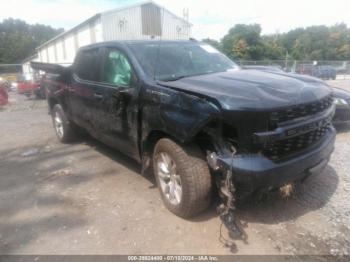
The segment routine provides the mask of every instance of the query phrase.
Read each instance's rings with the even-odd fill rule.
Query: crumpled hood
[[[267,72],[255,70],[236,70],[219,73],[196,76],[184,78],[176,81],[161,82],[162,85],[179,89],[193,93],[198,93],[216,99],[220,104],[222,108],[228,110],[251,109],[270,109],[283,107],[311,102],[318,100],[330,94],[331,90],[325,82],[312,77],[294,74]]]

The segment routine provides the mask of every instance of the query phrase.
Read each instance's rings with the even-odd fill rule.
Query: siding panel
[[[54,43],[50,45],[47,50],[48,50],[48,59],[50,63],[55,63],[57,62],[55,58]]]
[[[103,31],[103,41],[120,40],[129,40],[140,39],[141,35],[141,27],[140,6],[132,8],[119,11],[103,14],[101,18]]]
[[[67,59],[66,57],[66,62],[71,63],[74,61],[75,53],[76,55],[75,49],[75,45],[74,36],[75,35],[71,34],[67,36],[65,40],[66,51]]]
[[[78,30],[77,36],[78,40],[78,47],[80,47],[88,45],[92,43],[91,38],[90,29],[89,25],[87,25],[82,28]]]

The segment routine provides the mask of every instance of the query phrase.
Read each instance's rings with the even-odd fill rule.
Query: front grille
[[[272,124],[276,124],[279,123],[284,122],[298,118],[316,114],[328,108],[332,105],[333,101],[333,97],[334,96],[330,95],[316,102],[290,107],[282,110],[276,111],[271,113],[270,118]]]
[[[277,141],[269,145],[265,146],[263,152],[266,156],[272,160],[278,160],[289,156],[293,154],[301,151],[316,143],[328,132],[330,128],[330,123],[324,126],[310,132],[291,138],[283,140]]]

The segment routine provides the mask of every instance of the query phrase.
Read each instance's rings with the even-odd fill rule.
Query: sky
[[[172,12],[182,17],[184,8],[189,9],[189,21],[193,24],[192,31],[192,36],[197,39],[210,38],[218,40],[222,38],[233,25],[240,23],[259,23],[262,27],[263,34],[280,33],[299,27],[304,27],[312,25],[331,25],[342,22],[346,23],[350,27],[350,0],[230,0],[213,0],[209,1],[205,0],[155,0],[155,2]],[[24,20],[29,23],[39,23],[54,26],[52,27],[68,29],[97,13],[111,9],[134,4],[140,2],[145,2],[141,0],[0,0],[0,21],[9,17],[18,18]]]

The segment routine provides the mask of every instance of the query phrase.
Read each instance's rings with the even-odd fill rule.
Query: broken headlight
[[[334,104],[337,105],[348,105],[348,103],[345,99],[339,98],[334,98]]]

